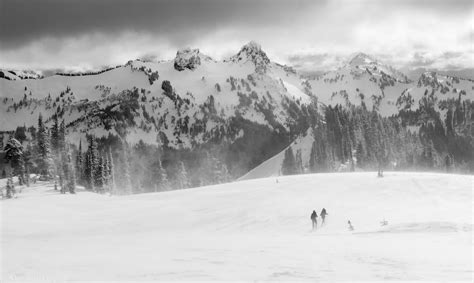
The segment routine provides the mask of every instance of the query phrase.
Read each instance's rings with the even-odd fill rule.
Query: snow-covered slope
[[[290,146],[294,154],[301,150],[302,162],[303,168],[309,168],[309,162],[312,144],[313,144],[314,138],[313,130],[309,129],[306,134],[299,137],[294,141],[286,148],[280,152],[256,167],[243,176],[238,179],[241,180],[246,180],[262,178],[271,177],[281,176],[282,174],[281,170],[283,162],[285,156],[285,152]]]
[[[0,202],[2,262],[0,270],[2,281],[124,280],[129,281],[154,280],[235,280],[258,281],[264,280],[357,281],[439,281],[448,282],[472,280],[472,235],[473,219],[472,176],[419,173],[386,173],[385,178],[376,178],[376,172],[365,173],[300,175],[238,182],[189,190],[118,197],[111,197],[85,192],[62,195],[54,191],[51,185],[37,184],[21,193],[18,198]],[[324,225],[311,233],[310,213],[314,209],[319,213],[324,206],[329,214]],[[349,219],[356,230],[351,232],[346,228]],[[389,222],[387,226],[379,225],[383,219]]]

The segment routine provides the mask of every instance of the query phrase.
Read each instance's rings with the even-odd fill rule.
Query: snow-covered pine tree
[[[57,174],[59,175],[59,181],[61,189],[61,194],[65,194],[68,189],[69,176],[68,159],[67,161],[68,155],[68,150],[65,144],[65,132],[64,119],[59,126],[58,131],[56,145],[57,146],[56,153]]]
[[[13,170],[13,174],[18,176],[20,185],[23,185],[25,177],[24,176],[25,173],[23,154],[24,156],[23,147],[19,141],[12,137],[11,137],[4,148],[6,161],[9,161]]]
[[[67,152],[66,158],[67,162],[67,166],[66,166],[68,174],[67,182],[67,186],[69,193],[74,194],[75,194],[76,186],[76,178],[75,165],[74,167],[71,151],[68,147]]]
[[[188,176],[184,163],[185,162],[179,161],[177,171],[177,177],[176,175],[177,181],[178,189],[185,189],[190,187],[190,184],[188,178]]]
[[[156,186],[159,191],[166,191],[171,189],[171,185],[168,179],[168,175],[165,168],[162,165],[161,158],[159,155],[156,160],[152,165],[152,169],[150,171],[152,174],[152,181],[154,186]],[[180,172],[178,170],[178,179],[179,177]]]
[[[77,182],[81,184],[83,183],[83,165],[84,167],[82,148],[82,140],[80,140],[78,151],[76,155],[75,170],[76,174],[75,174]]]
[[[98,174],[99,158],[98,147],[96,139],[91,135],[88,138],[89,146],[87,154],[88,154],[88,163],[87,172],[86,172],[89,179],[89,188],[95,190],[99,189],[98,188],[97,186],[99,173]]]
[[[38,151],[37,164],[40,169],[40,173],[48,179],[54,178],[54,164],[51,153],[50,139],[49,134],[43,122],[42,113],[39,114],[38,123],[37,143]]]
[[[58,150],[61,151],[65,149],[66,145],[66,129],[64,120],[62,120],[60,125],[59,127],[58,144]]]
[[[133,191],[132,183],[130,173],[130,163],[128,154],[129,148],[128,144],[125,141],[122,146],[123,160],[123,176],[124,180],[123,191],[126,194],[131,194]]]
[[[62,167],[61,165],[62,173],[63,183],[61,187],[61,193],[65,194],[67,190],[68,191],[73,194],[75,193],[76,182],[76,178],[75,167],[73,161],[72,155],[69,146],[66,146],[62,151],[62,156],[61,160],[62,162]]]
[[[359,142],[357,146],[356,153],[356,158],[357,164],[359,167],[363,167],[364,165],[364,152],[363,147],[361,142]]]
[[[54,122],[50,130],[51,138],[51,149],[55,156],[57,157],[59,154],[59,148],[58,143],[60,138],[59,137],[59,120],[57,114],[54,114],[53,116],[53,120]]]
[[[58,171],[60,183],[60,193],[65,194],[67,190],[68,181],[69,177],[69,173],[67,161],[67,154],[65,150],[60,150],[60,159],[57,161],[59,162]]]
[[[94,184],[96,188],[97,191],[103,193],[105,184],[104,183],[104,174],[105,170],[103,157],[100,154],[97,158],[97,162],[95,171],[94,172]]]
[[[108,156],[104,151],[102,154],[103,166],[103,178],[104,190],[108,192],[110,192],[110,185],[109,181],[110,177],[110,168]]]
[[[115,169],[113,157],[112,152],[112,150],[110,146],[108,151],[109,169],[109,181],[108,179],[110,192],[112,194],[116,194],[115,174]]]
[[[302,156],[301,149],[298,149],[296,153],[295,161],[296,169],[296,174],[300,174],[304,173],[303,163],[302,160]]]
[[[32,156],[33,148],[30,142],[29,142],[23,155],[25,171],[25,182],[28,187],[30,186],[30,172],[34,165]]]
[[[92,154],[88,153],[87,157],[86,170],[85,169],[86,174],[87,182],[89,190],[94,191],[96,190],[94,184],[94,174],[95,168],[93,159]]]
[[[227,165],[223,162],[221,164],[221,178],[220,182],[223,183],[224,183],[228,182],[232,180],[232,177],[228,169]]]

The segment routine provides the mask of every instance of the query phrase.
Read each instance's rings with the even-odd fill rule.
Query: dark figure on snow
[[[312,225],[313,230],[317,228],[317,214],[315,210],[314,209],[311,215]]]
[[[328,213],[327,213],[325,208],[323,208],[320,214],[320,215],[322,219],[322,224],[326,223],[325,222],[325,218],[327,214],[328,216]]]
[[[354,228],[352,225],[350,220],[348,220],[348,226],[349,224],[348,228],[351,232],[352,230],[353,232]]]

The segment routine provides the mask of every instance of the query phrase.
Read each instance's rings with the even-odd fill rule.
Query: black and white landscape
[[[283,281],[471,281],[473,274],[472,255],[474,144],[473,4],[468,1],[356,1],[181,1],[0,1],[0,95],[1,281],[123,281],[207,281],[212,280]],[[312,228],[311,211],[317,211],[317,228]],[[328,212],[323,224],[320,212],[324,207]]]

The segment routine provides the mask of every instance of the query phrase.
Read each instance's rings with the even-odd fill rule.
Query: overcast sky
[[[56,68],[79,69],[95,69],[108,65],[124,64],[128,60],[143,57],[162,59],[172,59],[179,48],[194,47],[218,60],[237,52],[241,46],[251,40],[259,42],[272,60],[293,65],[305,70],[318,70],[332,68],[353,53],[360,51],[371,54],[397,67],[458,68],[473,67],[474,8],[471,0],[344,0],[159,0],[0,0],[0,68],[22,68],[43,69]]]

